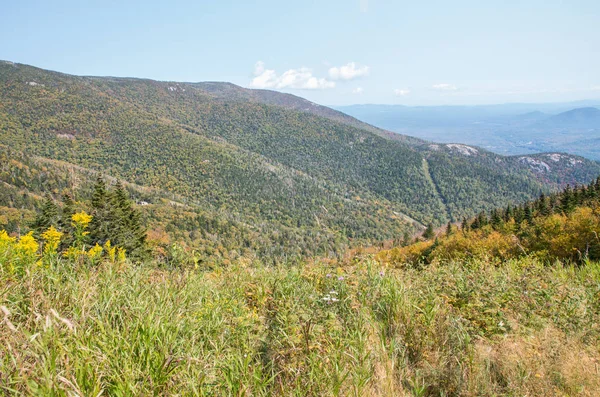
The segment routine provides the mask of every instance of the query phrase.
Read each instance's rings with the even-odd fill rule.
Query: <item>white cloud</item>
[[[251,88],[270,89],[268,88],[281,89],[289,88],[294,89],[305,89],[310,90],[334,88],[336,83],[323,78],[314,77],[311,69],[307,68],[291,69],[285,72],[281,75],[277,75],[276,70],[266,69],[264,62],[260,61],[255,64],[254,77],[250,84]]]
[[[434,84],[432,87],[433,89],[441,91],[455,91],[459,89],[454,85],[445,83],[441,83],[439,84]]]
[[[593,86],[589,89],[592,91],[600,91],[600,85],[596,85],[598,86]]]
[[[394,92],[395,95],[398,96],[404,96],[409,95],[411,91],[408,89],[395,89]]]
[[[361,94],[365,91],[364,90],[362,87],[358,87],[356,88],[352,91],[354,95],[355,94]]]
[[[369,66],[358,66],[353,62],[352,62],[340,67],[333,67],[329,69],[329,77],[334,80],[351,80],[368,75],[370,70]]]
[[[359,0],[360,11],[364,13],[368,12],[369,8],[369,0]]]

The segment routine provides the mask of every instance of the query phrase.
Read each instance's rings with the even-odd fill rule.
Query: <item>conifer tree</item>
[[[68,230],[71,226],[71,220],[72,216],[75,212],[75,203],[72,196],[68,193],[64,193],[62,197],[63,206],[60,217],[60,226],[62,230]]]
[[[561,205],[561,211],[566,214],[570,213],[573,209],[575,205],[575,202],[573,192],[569,184],[565,189],[562,194],[560,207]]]
[[[463,218],[461,226],[462,231],[468,231],[469,229],[469,224],[467,218]]]
[[[45,231],[51,226],[53,226],[58,229],[59,227],[59,216],[58,209],[54,201],[50,195],[46,193],[44,200],[41,211],[38,214],[32,225],[32,227],[38,236]]]
[[[432,222],[431,224],[430,222],[427,227],[422,236],[422,237],[426,239],[430,239],[434,237],[435,235],[435,234]]]
[[[516,208],[514,212],[514,219],[516,224],[519,225],[523,222],[524,218],[524,210],[522,206],[520,206]]]
[[[502,218],[500,215],[500,211],[495,209],[496,210],[493,210],[491,214],[491,218],[490,222],[493,228],[496,229],[500,226],[502,222]]]
[[[489,220],[486,213],[483,211],[481,212],[480,212],[476,218],[476,226],[478,226],[473,228],[481,228],[489,224]]]
[[[533,223],[533,214],[531,206],[528,203],[524,205],[524,217],[523,215],[524,220],[531,224]]]
[[[503,215],[503,219],[505,222],[509,222],[512,218],[513,220],[514,213],[511,205],[509,204],[506,208]]]
[[[113,214],[112,218],[115,222],[114,227],[114,244],[124,248],[129,255],[137,259],[142,259],[148,254],[146,243],[146,230],[143,226],[141,219],[141,214],[133,206],[126,191],[121,183],[118,181],[111,196],[111,203]]]
[[[116,224],[111,204],[111,198],[105,182],[103,178],[99,176],[94,187],[91,204],[92,204],[92,220],[89,227],[90,233],[90,241],[92,245],[98,244],[103,246],[115,233],[115,228]]]
[[[402,246],[408,246],[410,243],[411,236],[410,235],[408,232],[405,232],[403,236]]]
[[[63,205],[60,216],[59,224],[60,228],[63,233],[63,237],[61,241],[61,247],[65,248],[70,246],[73,242],[74,230],[72,224],[72,217],[75,212],[75,202],[72,197],[69,193],[64,193],[62,197]]]
[[[453,230],[452,224],[450,220],[447,225],[446,231],[446,235],[448,236],[452,234]]]
[[[550,210],[546,196],[542,193],[539,198],[537,204],[537,209],[540,215],[545,216],[551,215],[550,214]]]
[[[550,197],[548,206],[549,214],[552,214],[556,212],[559,206],[558,202],[558,198],[556,194],[552,194]]]

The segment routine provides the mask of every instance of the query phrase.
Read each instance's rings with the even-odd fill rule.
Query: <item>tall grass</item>
[[[600,264],[591,262],[579,268],[545,267],[529,257],[494,266],[484,261],[435,264],[421,270],[385,268],[366,257],[338,267],[322,264],[272,267],[243,263],[207,271],[189,269],[165,270],[152,266],[104,265],[94,268],[59,261],[47,268],[30,267],[23,275],[0,274],[0,389],[5,395],[75,396],[115,395],[285,396],[500,395],[600,395],[599,353],[600,323]]]

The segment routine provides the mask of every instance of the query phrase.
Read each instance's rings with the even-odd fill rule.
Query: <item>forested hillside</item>
[[[510,205],[487,212],[483,211],[470,220],[466,218],[459,224],[448,223],[444,230],[436,234],[431,226],[414,243],[378,252],[379,261],[401,267],[407,266],[420,267],[434,262],[459,260],[466,261],[478,259],[499,263],[527,256],[534,257],[548,263],[558,262],[581,265],[590,261],[600,261],[600,177],[595,182],[587,186],[574,187],[568,186],[559,193],[548,195],[543,194],[536,200],[515,206]]]
[[[50,185],[35,184],[30,178],[57,180],[51,196],[58,202],[65,189],[83,197],[98,172],[124,182],[140,200],[152,204],[143,209],[150,229],[196,246],[212,245],[226,252],[243,250],[235,241],[248,241],[246,249],[266,255],[334,255],[349,246],[393,238],[419,229],[431,222],[438,225],[512,202],[521,202],[569,183],[586,183],[600,173],[599,164],[571,156],[542,167],[536,158],[508,158],[460,145],[434,145],[411,139],[387,139],[388,134],[342,114],[286,94],[247,90],[225,83],[177,83],[135,79],[72,76],[7,62],[0,62],[0,142],[5,159],[3,179],[12,195],[1,204],[13,220],[15,207],[27,217]],[[80,175],[95,175],[88,182]],[[77,171],[64,175],[65,168]]]

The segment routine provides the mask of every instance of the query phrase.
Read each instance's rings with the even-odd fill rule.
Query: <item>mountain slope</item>
[[[567,128],[579,129],[583,128],[600,129],[600,109],[592,107],[588,107],[584,108],[578,108],[565,112],[556,115],[551,117],[535,126],[542,127]]]
[[[176,195],[181,202],[214,215],[223,214],[252,228],[273,230],[282,245],[293,245],[295,240],[330,242],[332,247],[392,238],[420,224],[441,223],[510,202],[525,200],[566,183],[583,183],[595,177],[600,171],[597,164],[581,160],[572,166],[577,172],[558,174],[552,169],[542,175],[528,164],[513,158],[504,158],[479,149],[472,155],[465,155],[459,144],[436,149],[420,140],[394,141],[386,138],[385,133],[350,118],[343,118],[338,112],[317,106],[294,96],[267,91],[248,90],[224,83],[173,83],[138,79],[71,76],[18,64],[0,63],[0,142],[19,152],[49,160],[60,160],[160,191],[162,196]]]

